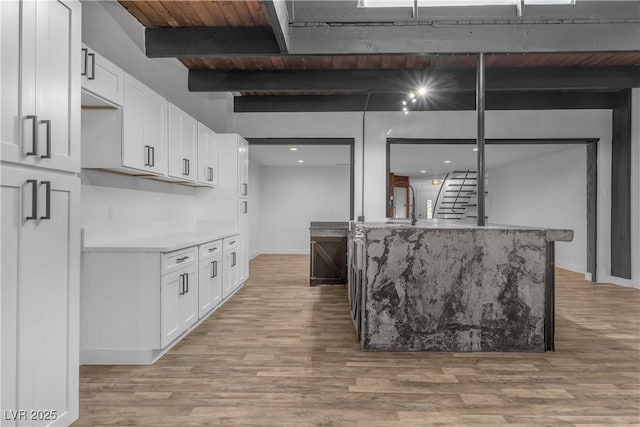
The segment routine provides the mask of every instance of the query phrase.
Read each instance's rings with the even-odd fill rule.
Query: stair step
[[[469,218],[477,218],[477,216],[471,215],[465,217]],[[488,219],[488,216],[485,216],[485,219]]]
[[[448,177],[447,180],[477,180],[477,177]]]
[[[471,197],[469,196],[459,195],[461,196],[443,196],[443,198],[465,198],[467,199]]]

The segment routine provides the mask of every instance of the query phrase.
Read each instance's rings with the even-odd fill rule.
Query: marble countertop
[[[479,226],[475,224],[449,220],[435,219],[430,220],[419,220],[415,225],[411,225],[408,220],[372,221],[374,222],[353,222],[353,227],[361,227],[365,229],[398,229],[451,230],[521,230],[541,231],[546,233],[546,239],[549,241],[573,241],[573,230],[565,229],[554,229],[535,227],[507,225],[493,224],[488,224],[484,226]]]
[[[82,249],[85,252],[169,252],[233,236],[239,234],[235,231],[193,231],[191,232],[171,233],[126,240],[121,240],[84,245]]]

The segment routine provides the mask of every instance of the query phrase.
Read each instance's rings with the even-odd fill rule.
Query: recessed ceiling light
[[[402,111],[407,112],[408,110],[408,108],[407,107],[403,107]]]
[[[415,98],[413,98],[412,101],[412,103],[415,103],[417,99]]]
[[[476,152],[478,151],[478,148],[473,148],[473,151]]]
[[[408,95],[409,98],[411,99],[415,98],[415,94],[412,92],[411,91]]]
[[[421,170],[420,173],[424,173],[423,174],[427,172],[426,170]]]
[[[419,87],[417,91],[418,95],[424,96],[427,92],[427,88],[425,87]]]
[[[290,147],[289,150],[292,151],[296,151],[298,150],[297,147]]]
[[[402,105],[405,106],[407,105],[407,102],[406,101],[402,101]]]
[[[304,160],[299,160],[296,162],[300,163],[304,163]]]
[[[449,160],[445,160],[444,162],[445,164],[449,164],[452,162]]]
[[[405,109],[404,114],[407,115],[408,113],[407,109],[406,111]]]

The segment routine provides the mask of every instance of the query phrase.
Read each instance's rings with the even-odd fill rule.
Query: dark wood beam
[[[417,70],[393,69],[303,70],[217,70],[195,69],[189,71],[189,90],[193,92],[365,92],[369,91],[406,92],[416,89],[411,86],[420,81],[427,82],[434,92],[446,92],[475,91],[475,71],[451,69]],[[511,91],[552,90],[607,90],[640,87],[640,67],[630,66],[610,67],[502,67],[486,68],[486,87],[488,91],[506,90]]]
[[[184,57],[267,56],[279,55],[281,50],[271,27],[188,27],[168,28],[151,27],[145,29],[145,45],[146,55],[151,58]]]
[[[614,104],[615,92],[567,92],[553,91],[535,92],[520,91],[516,92],[487,92],[486,110],[534,110],[557,109],[612,109]],[[320,112],[343,111],[362,111],[366,101],[366,94],[354,94],[350,95],[316,95],[238,96],[234,98],[234,111],[238,113],[247,112]],[[475,109],[475,96],[473,92],[452,92],[445,95],[431,98],[412,107],[413,110],[430,111],[470,111]],[[401,111],[404,96],[400,94],[374,94],[370,96],[367,111]]]
[[[631,124],[632,120],[631,99],[631,90],[626,90],[618,93],[615,98],[613,111],[611,175],[611,275],[622,278],[631,279],[631,150]]]

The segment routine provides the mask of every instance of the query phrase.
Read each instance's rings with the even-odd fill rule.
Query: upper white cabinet
[[[167,100],[126,73],[124,79],[124,100],[122,110],[123,129],[122,150],[122,162],[123,166],[145,171],[151,174],[160,175],[167,174]]]
[[[73,71],[80,69],[80,51],[81,7],[78,1],[52,1],[40,0],[20,2],[3,0],[1,8],[2,54],[2,161],[33,165],[58,170],[76,172],[80,169],[79,121],[80,117],[80,79]]]
[[[248,197],[248,161],[249,163],[248,154],[248,142],[242,137],[238,136],[238,173],[239,197]]]
[[[82,88],[101,98],[119,106],[123,105],[124,83],[124,74],[123,70],[84,44],[81,51],[81,76]],[[86,105],[83,100],[83,105]]]
[[[198,171],[197,180],[199,184],[210,186],[216,186],[218,181],[218,146],[216,133],[205,126],[201,123],[198,123],[198,138]]]
[[[196,120],[174,105],[169,103],[168,113],[169,151],[169,163],[168,176],[191,182],[195,182],[198,169],[197,162],[198,133]]]

